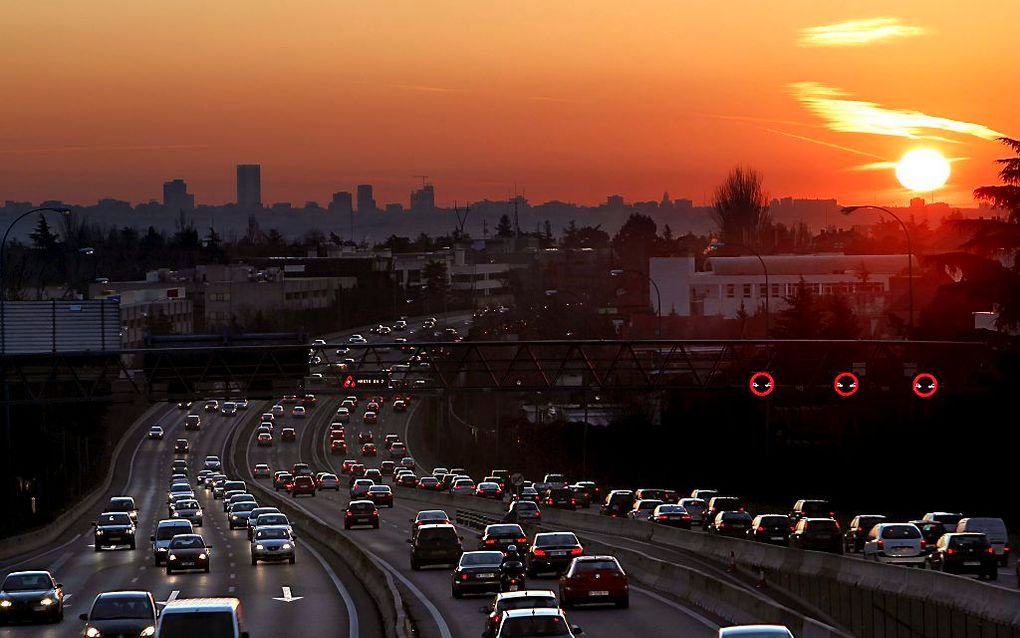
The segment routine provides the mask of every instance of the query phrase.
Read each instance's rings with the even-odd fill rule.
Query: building
[[[353,200],[352,193],[345,191],[333,193],[332,199],[328,207],[329,211],[341,214],[348,215],[353,212]]]
[[[237,167],[237,204],[242,207],[247,208],[262,208],[260,164],[239,164]]]
[[[195,202],[194,195],[187,192],[187,183],[182,179],[175,179],[163,183],[163,206],[168,210],[174,212],[190,212],[194,210]]]
[[[410,198],[410,210],[413,212],[433,212],[435,209],[435,194],[433,185],[430,183],[425,183],[422,188],[412,191]]]
[[[362,184],[357,186],[357,212],[362,213],[371,213],[377,211],[377,207],[373,193],[373,186],[369,184]]]
[[[385,206],[385,212],[389,214],[398,214],[404,212],[403,204],[397,203],[390,203]]]

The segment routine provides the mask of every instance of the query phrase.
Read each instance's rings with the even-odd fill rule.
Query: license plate
[[[771,540],[775,541],[779,541],[784,540],[784,537],[780,536],[775,536],[771,537]]]
[[[558,557],[561,556],[566,556],[568,552],[564,551],[552,551],[554,552],[549,552],[549,555]]]
[[[479,573],[481,574],[477,574],[476,578],[481,579],[495,578],[495,573]]]
[[[190,567],[195,565],[195,561],[184,561],[179,563],[180,566],[185,567]]]
[[[609,592],[604,590],[600,590],[598,591],[591,591],[589,592],[589,596],[608,596]]]
[[[963,563],[966,566],[976,566],[980,565],[980,561],[967,561]]]

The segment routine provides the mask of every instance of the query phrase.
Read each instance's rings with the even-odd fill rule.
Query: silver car
[[[173,508],[173,517],[190,521],[196,527],[201,527],[203,524],[203,513],[200,505],[196,499],[185,499],[175,502]]]
[[[251,564],[255,565],[260,561],[281,561],[285,560],[292,564],[295,564],[295,544],[292,531],[287,525],[257,527],[251,543]]]

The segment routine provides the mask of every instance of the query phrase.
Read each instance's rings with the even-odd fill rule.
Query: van
[[[167,603],[160,614],[155,638],[191,638],[195,636],[206,638],[249,638],[248,632],[242,630],[240,601],[236,598],[197,598],[193,599],[178,599]]]
[[[454,565],[458,563],[462,551],[461,538],[452,524],[428,524],[418,527],[413,539],[406,541],[411,544],[410,557],[410,564],[413,571],[427,565],[445,564]]]
[[[152,545],[154,565],[159,566],[166,562],[167,550],[170,542],[175,535],[184,534],[190,534],[194,533],[193,525],[189,520],[183,519],[165,519],[158,522],[155,532],[150,538]]]
[[[1003,519],[990,517],[972,517],[960,519],[955,530],[958,533],[976,532],[985,534],[997,557],[1001,567],[1008,567],[1008,560],[1011,550],[1007,530]]]

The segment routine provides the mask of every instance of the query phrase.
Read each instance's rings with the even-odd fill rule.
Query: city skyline
[[[713,7],[647,1],[638,8],[597,1],[583,6],[536,4],[468,8],[454,1],[345,7],[314,1],[295,7],[253,2],[242,14],[230,6],[183,2],[179,9],[189,20],[165,20],[160,8],[103,1],[62,6],[18,5],[7,13],[5,89],[12,98],[0,103],[0,120],[16,124],[0,134],[0,199],[94,201],[111,195],[141,202],[156,197],[165,179],[183,176],[201,201],[218,204],[234,200],[231,168],[240,157],[264,166],[263,201],[328,201],[338,185],[373,183],[377,202],[404,201],[416,175],[426,173],[443,186],[436,205],[524,193],[536,200],[598,201],[608,192],[639,200],[669,189],[704,203],[733,165],[759,168],[770,193],[887,203],[907,202],[911,195],[897,183],[891,164],[914,147],[932,147],[950,159],[954,174],[936,197],[957,206],[970,205],[973,187],[994,181],[995,135],[1015,133],[1019,87],[998,78],[1014,39],[1009,26],[1020,19],[1020,6],[983,0],[963,8],[911,0],[890,7],[872,0],[847,8],[794,0],[761,6]],[[74,99],[34,99],[56,92]],[[61,46],[37,46],[48,37]]]

